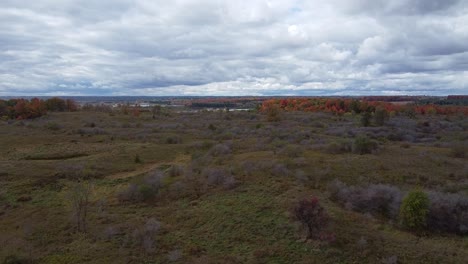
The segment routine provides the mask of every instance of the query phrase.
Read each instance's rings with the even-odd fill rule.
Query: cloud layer
[[[27,1],[3,0],[0,6],[0,95],[280,95],[315,95],[424,94],[429,95],[464,94],[468,93],[468,2],[460,0],[332,0],[328,1],[308,0],[285,1],[265,0],[235,1],[211,0],[176,0],[170,1],[138,0],[103,0],[99,1],[47,0]]]

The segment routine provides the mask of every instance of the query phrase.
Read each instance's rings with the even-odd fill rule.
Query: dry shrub
[[[332,200],[336,201],[348,208],[358,212],[384,215],[393,219],[395,219],[398,215],[403,194],[397,187],[381,184],[372,184],[366,187],[362,187],[348,186],[338,180],[336,180],[329,185],[329,190]]]
[[[164,174],[160,170],[151,172],[144,178],[142,182],[135,183],[131,183],[127,188],[121,191],[117,195],[117,197],[120,202],[141,202],[146,201],[144,202],[152,201],[159,193],[163,185]]]
[[[215,157],[221,156],[228,155],[232,153],[232,150],[230,146],[226,144],[218,144],[214,146],[209,150],[209,154]]]
[[[307,238],[318,239],[325,238],[326,236],[323,231],[328,226],[329,222],[329,217],[324,208],[320,205],[319,201],[316,197],[312,197],[312,198],[300,200],[294,208],[294,215],[297,220],[307,228]]]

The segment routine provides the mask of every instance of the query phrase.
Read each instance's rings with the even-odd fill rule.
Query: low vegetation
[[[83,105],[78,109],[61,99],[2,100],[0,106],[0,263],[353,263],[465,263],[468,256],[468,171],[466,149],[468,122],[464,105],[401,105],[366,100],[293,98],[265,100],[255,111],[227,111],[237,103],[234,99],[224,103],[217,98],[213,101],[198,99],[193,105],[184,100],[185,107],[163,107],[147,108],[124,105],[116,107],[101,104]],[[215,111],[202,110],[207,106],[223,106]]]

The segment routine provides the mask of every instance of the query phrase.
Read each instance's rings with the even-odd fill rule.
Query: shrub
[[[150,201],[154,199],[158,194],[160,190],[163,186],[162,182],[164,175],[160,171],[156,171],[148,174],[143,180],[143,182],[130,184],[126,189],[118,193],[117,197],[120,202],[127,202],[131,201],[135,202]]]
[[[156,195],[157,193],[151,186],[146,184],[141,184],[143,185],[138,186],[138,192],[139,196],[142,201],[147,201],[153,199]]]
[[[208,129],[211,129],[209,130],[215,131],[217,129],[215,125],[214,127],[214,125],[210,123],[208,127]]]
[[[359,154],[361,155],[365,154],[369,154],[376,150],[378,146],[377,142],[374,141],[365,136],[360,136],[355,139],[353,143],[352,148],[353,153]]]
[[[300,200],[294,209],[294,214],[295,218],[301,222],[307,229],[307,238],[311,238],[316,239],[320,238],[323,229],[327,226],[329,222],[329,218],[324,208],[319,204],[319,200],[315,197],[311,197],[313,198]]]
[[[338,141],[334,141],[330,142],[326,148],[326,151],[329,153],[334,154],[338,154],[342,153],[351,152],[352,150],[352,142],[348,140],[340,140]]]
[[[194,196],[197,198],[201,197],[206,191],[207,189],[207,184],[205,179],[199,175],[195,174],[192,169],[191,167],[185,169],[184,175],[183,182],[185,189],[190,193],[188,194]]]
[[[427,220],[427,228],[431,230],[436,230],[444,232],[457,233],[457,234],[466,235],[468,234],[468,197],[458,194],[447,194],[435,192],[431,192],[427,195],[429,196],[430,204]]]
[[[77,230],[81,232],[87,232],[87,216],[90,204],[90,200],[92,192],[92,184],[88,181],[80,181],[73,183],[70,189],[69,196],[69,201],[71,205],[72,211],[72,217],[73,221],[76,225]]]
[[[300,146],[294,145],[287,145],[279,151],[279,154],[282,155],[287,156],[285,157],[295,158],[303,156],[304,151]]]
[[[139,200],[138,191],[138,186],[135,184],[130,184],[127,188],[121,191],[117,194],[117,199],[121,202],[135,201]]]
[[[468,234],[468,197],[461,194],[450,194],[435,192],[426,193],[419,191],[415,194],[408,194],[405,199],[405,205],[402,205],[402,193],[397,187],[380,184],[363,187],[348,186],[337,179],[329,185],[330,199],[348,208],[363,213],[380,214],[395,219],[399,216],[401,221],[404,218],[410,226],[404,225],[406,227],[418,231],[424,227],[429,230],[453,233],[463,235]],[[426,217],[423,217],[425,211]]]
[[[222,184],[227,176],[228,176],[228,174],[225,170],[217,168],[204,168],[202,172],[202,176],[206,178],[208,184],[211,185],[217,186]]]
[[[183,166],[179,165],[173,165],[169,168],[168,173],[168,174],[170,177],[174,177],[179,176],[183,174]]]
[[[238,181],[234,178],[235,177],[231,175],[229,176],[228,176],[224,179],[223,184],[222,183],[224,189],[229,190],[236,188],[238,185]]]
[[[166,138],[166,139],[165,143],[168,144],[180,144],[182,143],[182,139],[180,137],[174,136],[173,136]]]
[[[154,252],[155,236],[159,231],[161,226],[161,223],[155,219],[154,218],[150,218],[143,227],[135,229],[132,233],[131,237],[134,245],[139,246],[143,248],[145,252]]]
[[[273,176],[282,177],[286,177],[290,175],[291,173],[289,169],[288,169],[286,165],[279,163],[277,164],[275,164],[271,169],[271,173]]]
[[[231,154],[232,151],[230,146],[229,146],[225,144],[217,144],[211,148],[209,152],[211,155],[216,157],[219,156]]]
[[[331,197],[331,199],[352,210],[363,213],[380,214],[395,219],[398,215],[403,193],[396,187],[382,184],[372,184],[366,187],[357,187],[353,186],[349,187],[340,181],[336,180],[329,185],[329,190]]]
[[[142,161],[139,155],[140,154],[136,154],[134,160],[135,163],[142,163]]]
[[[426,226],[429,209],[429,200],[427,194],[420,190],[413,190],[403,199],[401,207],[399,216],[401,224],[405,227],[411,230],[419,231]]]
[[[180,260],[183,256],[182,251],[180,250],[174,250],[170,251],[167,255],[167,258],[169,262],[174,262]]]

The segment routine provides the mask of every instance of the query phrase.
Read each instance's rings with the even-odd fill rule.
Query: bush
[[[140,154],[136,154],[134,160],[135,163],[142,163],[142,161],[139,155]]]
[[[326,148],[327,153],[336,154],[351,152],[352,150],[352,142],[348,140],[341,140],[337,141],[334,141],[330,142]]]
[[[202,176],[206,178],[208,184],[212,186],[217,186],[221,185],[230,174],[226,171],[222,169],[216,168],[204,168],[202,172]]]
[[[434,192],[428,193],[430,204],[427,220],[427,229],[445,232],[456,233],[462,235],[468,235],[468,197],[458,194],[446,194]]]
[[[337,179],[329,185],[330,198],[334,201],[350,209],[363,213],[380,214],[393,219],[399,217],[405,221],[403,226],[418,231],[424,227],[429,230],[436,231],[453,233],[463,235],[468,234],[468,197],[461,194],[450,194],[435,192],[424,193],[418,190],[416,195],[411,193],[406,196],[404,205],[402,205],[402,200],[403,194],[397,187],[393,186],[380,184],[363,187],[348,186]]]
[[[183,174],[183,166],[179,165],[173,165],[169,168],[168,173],[168,174],[170,177],[174,177],[179,176]]]
[[[374,140],[372,140],[365,136],[359,136],[354,140],[352,148],[353,153],[359,154],[361,155],[366,154],[370,154],[375,150],[377,149],[378,145]]]
[[[150,186],[146,184],[143,184],[138,187],[138,192],[139,196],[142,201],[147,201],[152,199],[156,196],[157,192]]]
[[[413,190],[403,199],[401,207],[399,216],[401,224],[405,227],[411,230],[419,231],[425,227],[426,227],[428,213],[429,211],[429,200],[427,194],[422,191],[418,190]]]
[[[329,185],[329,191],[331,195],[331,199],[352,210],[364,213],[378,214],[395,219],[398,215],[403,193],[396,187],[382,184],[372,184],[366,187],[355,187],[353,186],[349,187],[340,181],[336,180]]]
[[[132,233],[131,237],[133,242],[132,244],[136,246],[140,246],[146,252],[152,252],[156,249],[154,248],[155,240],[155,235],[159,232],[161,225],[161,223],[155,219],[154,218],[150,218],[143,227],[135,229]]]
[[[92,184],[88,181],[80,181],[72,183],[70,190],[68,197],[72,210],[72,219],[76,226],[77,231],[83,232],[87,232],[87,216],[89,209],[90,205],[90,201],[92,193]]]
[[[277,164],[275,164],[271,169],[271,173],[273,176],[282,177],[286,177],[290,175],[291,173],[289,169],[288,169],[286,165],[279,163]]]
[[[187,167],[184,173],[183,183],[184,187],[190,196],[193,196],[197,198],[201,197],[207,190],[207,185],[206,181],[204,177],[201,177],[201,175],[195,174],[191,167]]]
[[[180,137],[174,136],[170,136],[172,137],[167,137],[165,141],[166,144],[180,144],[182,143],[182,139]]]
[[[315,197],[311,197],[313,198],[300,200],[294,209],[294,214],[295,218],[301,222],[307,229],[307,238],[317,239],[321,237],[323,230],[329,223],[329,218],[324,208],[319,204],[319,200]]]
[[[130,184],[126,189],[118,193],[117,197],[120,202],[128,202],[132,201],[135,202],[150,201],[154,199],[158,194],[161,188],[163,187],[162,180],[164,176],[162,172],[157,171],[148,174],[143,180],[143,182]]]
[[[303,156],[304,152],[303,148],[297,145],[287,145],[278,152],[281,155],[292,158],[295,158]]]
[[[217,157],[220,156],[231,154],[232,151],[230,146],[229,146],[225,144],[218,144],[216,145],[210,149],[209,153],[213,156]]]

